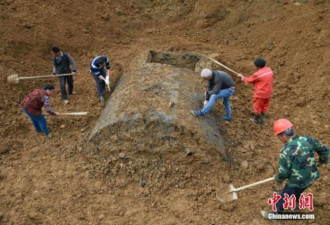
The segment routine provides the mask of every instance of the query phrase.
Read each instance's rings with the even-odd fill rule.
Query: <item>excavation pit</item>
[[[162,52],[150,51],[150,52],[147,58],[147,63],[157,63],[170,65],[174,67],[190,69],[190,70],[194,71],[197,63],[200,61],[201,57],[202,56],[191,53],[187,53],[169,52]]]

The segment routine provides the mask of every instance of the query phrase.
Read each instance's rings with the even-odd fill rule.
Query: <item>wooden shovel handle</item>
[[[231,69],[225,65],[219,62],[212,58],[209,58],[210,60],[217,64],[230,71],[237,75],[239,75],[239,73]]]
[[[60,77],[62,76],[75,75],[71,73],[66,73],[68,74],[64,74],[50,75],[35,76],[25,77],[18,77],[19,80],[28,79],[35,79],[39,78],[54,77]]]
[[[86,115],[89,113],[87,112],[66,112],[62,113],[59,113],[59,115]]]
[[[237,192],[235,191],[238,191],[254,186],[264,183],[271,181],[275,179],[275,176],[268,178],[264,180],[259,181],[251,184],[240,187],[236,189],[234,188],[235,189],[230,191],[232,192],[233,191]]]

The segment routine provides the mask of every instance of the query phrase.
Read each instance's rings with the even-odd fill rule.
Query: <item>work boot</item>
[[[221,116],[222,120],[227,121],[225,122],[229,123],[231,122],[231,118],[230,118],[226,116],[222,116],[222,118]]]
[[[254,114],[254,117],[250,119],[253,123],[257,124],[261,124],[261,116],[257,114]]]
[[[262,125],[265,123],[266,113],[265,112],[261,112],[260,116],[260,120]]]
[[[197,111],[191,111],[192,114],[197,117],[202,116],[204,116],[204,113],[199,110],[195,110]]]

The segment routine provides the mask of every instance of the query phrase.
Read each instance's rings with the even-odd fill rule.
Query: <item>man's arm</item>
[[[52,74],[55,75],[56,73],[55,60],[54,56],[53,59],[53,69]]]
[[[215,79],[214,84],[214,86],[212,90],[208,90],[207,94],[208,93],[211,97],[212,94],[218,94],[220,91],[222,86],[222,82],[221,80],[217,81]]]
[[[315,147],[315,151],[318,153],[319,157],[319,161],[323,164],[328,164],[329,149],[327,147],[317,140],[315,138],[309,137],[309,141],[312,141]]]
[[[109,78],[110,76],[110,71],[111,65],[109,60],[107,56],[106,58],[106,69],[107,69],[106,73]]]
[[[111,67],[110,61],[109,60],[107,56],[106,58],[106,67],[107,71],[109,71]]]
[[[76,72],[76,68],[77,70],[76,65],[76,64],[74,60],[71,56],[70,54],[67,54],[70,64],[71,62],[72,67],[72,71],[75,72]]]
[[[44,103],[44,106],[47,112],[52,115],[58,115],[58,113],[52,110],[50,106],[50,101],[48,96],[42,96],[44,97],[40,100]]]
[[[258,81],[259,77],[257,74],[254,74],[249,77],[246,77],[244,76],[241,78],[243,82],[248,83],[254,83]]]
[[[283,181],[291,176],[291,169],[292,163],[288,155],[281,152],[280,155],[280,157],[278,165],[278,173],[275,178],[275,179],[278,183],[282,183]]]

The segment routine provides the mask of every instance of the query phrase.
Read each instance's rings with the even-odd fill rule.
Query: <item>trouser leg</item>
[[[285,203],[284,198],[285,198],[285,194],[288,194],[289,197],[294,194],[297,200],[298,199],[299,199],[301,195],[306,188],[298,188],[290,187],[286,184],[282,191],[281,190],[280,196],[281,194],[281,198],[276,204],[277,212],[281,213],[282,212],[284,211],[284,206],[283,204]]]
[[[213,107],[216,102],[217,98],[217,96],[215,95],[211,95],[210,99],[209,99],[207,104],[205,105],[201,111],[204,115],[205,114],[209,112]]]
[[[259,124],[263,124],[264,121],[261,115],[262,111],[263,103],[264,99],[260,98],[258,98],[254,97],[253,100],[253,106],[254,116],[252,120],[254,123]]]
[[[105,88],[105,82],[97,77],[94,76],[95,82],[96,82],[96,86],[99,97],[103,96]]]
[[[229,113],[231,118],[231,115],[230,104],[229,97],[233,95],[235,91],[235,89],[231,88],[227,89],[225,89],[221,90],[218,94],[212,94],[208,102],[203,108],[201,111],[201,112],[205,114],[209,112],[213,107],[216,102],[219,98],[227,98],[225,107],[227,107],[226,110],[226,115],[228,110]]]
[[[225,108],[226,114],[226,118],[231,119],[231,110],[230,101],[230,97],[227,97],[223,98],[223,104]]]
[[[67,96],[66,85],[65,87],[66,83],[66,76],[61,76],[63,77],[59,77],[60,84],[61,94],[61,99],[63,100],[67,100]]]
[[[47,123],[45,118],[42,114],[40,117],[39,115],[37,119],[39,126],[43,132],[46,137],[49,133],[49,131],[47,127]]]
[[[270,98],[265,98],[267,99],[263,99],[263,105],[261,111],[261,120],[263,124],[265,122],[266,114],[267,113],[270,102]]]
[[[261,114],[262,108],[262,100],[263,99],[254,97],[253,100],[253,110],[254,114],[259,115]]]
[[[27,114],[27,115],[30,119],[31,120],[34,127],[36,131],[36,132],[40,132],[42,130],[39,125],[38,120],[37,122],[36,116],[34,116],[28,112],[26,111],[28,110],[22,109],[25,114]]]
[[[71,75],[69,76],[67,76],[68,88],[68,93],[71,94],[72,94],[73,90],[73,85],[74,81],[73,80],[73,76]]]

